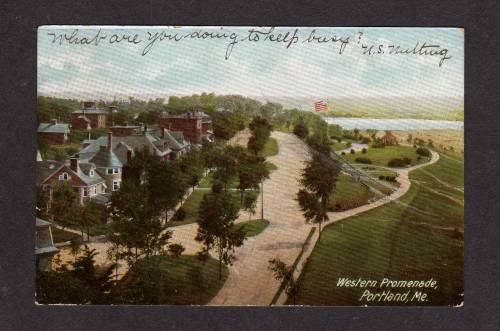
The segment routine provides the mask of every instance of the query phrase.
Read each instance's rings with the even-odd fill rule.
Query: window
[[[115,191],[119,190],[120,186],[120,181],[114,180],[113,183],[113,191]]]
[[[59,175],[59,180],[63,180],[65,181],[69,180],[69,176],[65,171],[63,174]]]
[[[93,187],[94,194],[97,194],[97,185]]]
[[[96,174],[95,173],[94,170],[90,170],[89,172],[89,176],[92,177]]]
[[[118,174],[120,169],[118,168],[108,168],[107,170],[107,174]]]
[[[87,197],[89,192],[88,191],[88,187],[84,187],[83,190],[83,196],[86,197]]]

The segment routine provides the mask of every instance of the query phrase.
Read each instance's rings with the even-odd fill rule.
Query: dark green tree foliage
[[[182,157],[179,161],[180,166],[180,170],[185,174],[187,180],[187,184],[188,184],[194,189],[199,182],[203,176],[204,167],[204,163],[203,156],[201,150],[192,150]]]
[[[56,222],[63,226],[69,226],[74,225],[73,218],[69,216],[78,211],[78,206],[77,197],[72,187],[69,183],[61,181],[62,182],[57,183],[53,188],[51,207],[51,212]]]
[[[340,172],[341,164],[336,160],[332,159],[325,155],[317,153],[313,155],[312,159],[306,163],[306,168],[303,170],[300,182],[303,188],[298,192],[297,199],[307,221],[319,224],[319,236],[321,236],[321,226],[323,222],[328,220],[328,206]]]
[[[293,133],[298,137],[302,139],[305,139],[309,134],[309,130],[305,123],[302,121],[298,121],[294,126]]]
[[[221,152],[214,153],[213,166],[215,167],[214,174],[214,180],[223,183],[225,190],[227,190],[230,180],[238,175],[238,162],[242,155],[246,153],[245,149],[240,146],[225,146]]]
[[[241,198],[241,202],[243,202],[243,197],[245,190],[251,189],[258,190],[261,183],[265,178],[269,178],[269,171],[265,164],[265,158],[245,153],[243,153],[238,160],[238,180],[239,178],[238,189],[240,190]]]
[[[153,200],[147,184],[137,186],[128,182],[123,184],[119,191],[115,192],[111,197],[112,233],[109,238],[116,246],[121,247],[121,258],[125,258],[129,264],[136,262],[142,256],[149,257],[163,252],[163,248],[171,237],[171,231],[168,231],[166,223],[159,217],[159,209],[157,205]]]
[[[249,139],[247,148],[257,156],[263,150],[265,145],[269,139],[272,129],[272,127],[266,119],[258,116],[256,116],[249,125],[252,135]]]
[[[255,214],[255,210],[257,205],[257,199],[258,195],[256,191],[249,191],[244,194],[243,201],[243,209],[248,212],[249,216],[249,220],[250,220],[252,215]]]
[[[240,206],[229,193],[224,192],[217,194],[212,193],[205,195],[199,207],[198,232],[195,239],[203,243],[205,253],[212,249],[215,249],[219,262],[219,280],[222,276],[222,264],[228,265],[232,264],[234,248],[242,245],[245,238],[244,232],[239,228],[235,227],[234,222],[238,217]]]
[[[94,258],[97,254],[94,249],[90,249],[84,245],[83,253],[69,266],[56,261],[58,265],[56,269],[48,272],[37,272],[36,287],[36,298],[38,303],[45,304],[55,304],[59,303],[70,304],[106,304],[110,303],[110,298],[109,294],[114,285],[112,278],[114,263],[105,267],[96,267]]]

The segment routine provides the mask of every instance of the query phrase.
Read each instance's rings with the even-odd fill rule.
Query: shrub
[[[379,141],[376,141],[372,143],[371,146],[373,148],[384,148],[385,146],[385,144]]]
[[[431,154],[430,150],[424,147],[420,147],[416,149],[416,153],[422,156],[429,157],[431,156]]]
[[[182,207],[180,207],[176,212],[174,215],[174,219],[178,221],[180,221],[184,220],[186,216],[186,212],[184,208]]]
[[[346,147],[349,148],[352,146],[352,142],[347,142]]]
[[[383,180],[386,178],[382,175],[379,175],[379,180]]]
[[[367,153],[367,149],[365,148],[363,148],[362,151],[363,154],[366,154]]]
[[[168,250],[171,256],[175,258],[176,258],[180,257],[185,250],[184,246],[180,244],[171,244],[168,246]]]
[[[303,139],[309,135],[309,130],[307,126],[302,122],[299,122],[294,126],[293,133],[298,137],[302,139]]]
[[[361,143],[366,144],[370,143],[371,141],[371,139],[367,137],[362,137],[361,139]]]
[[[392,159],[388,162],[388,166],[391,167],[405,167],[407,164],[403,159],[395,158],[393,159]]]
[[[403,160],[406,164],[410,165],[412,163],[412,159],[408,158],[409,157],[404,157]]]
[[[391,182],[396,182],[396,177],[394,176],[385,176],[385,180]]]
[[[212,192],[216,194],[222,192],[224,188],[224,186],[222,182],[218,180],[215,180],[212,186]]]
[[[418,157],[417,155],[417,159],[418,161],[422,159],[423,158],[419,155]]]
[[[341,152],[341,155],[346,155],[346,153],[345,152]]]
[[[355,154],[355,153],[354,149],[351,149],[350,152],[350,154]]]
[[[357,157],[355,160],[355,162],[359,163],[368,164],[372,164],[372,163],[371,159],[364,157]]]

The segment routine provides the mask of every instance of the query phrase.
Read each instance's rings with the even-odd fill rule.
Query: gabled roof
[[[126,164],[127,150],[138,151],[143,151],[145,147],[149,149],[150,152],[157,156],[161,157],[171,152],[169,146],[165,147],[162,139],[148,132],[145,134],[136,134],[125,136],[113,136],[113,144],[112,148],[114,153],[121,162],[122,164]],[[100,150],[101,146],[106,147],[108,142],[108,138],[105,135],[95,140],[88,141],[89,145],[82,149],[79,153],[81,160],[91,160]]]
[[[80,163],[79,168],[77,172],[73,171],[70,167],[70,161],[60,162],[62,161],[56,161],[48,160],[46,161],[40,161],[36,162],[36,184],[37,186],[41,185],[45,182],[62,168],[66,166],[66,170],[70,176],[75,176],[77,177],[88,186],[89,186],[101,183],[105,181],[96,171],[93,176],[90,176],[90,170],[95,168],[95,165],[86,163]]]
[[[164,139],[168,146],[174,151],[179,150],[185,149],[188,145],[184,140],[184,138],[182,132],[175,132],[165,129],[164,132]]]
[[[36,185],[38,186],[42,184],[60,169],[64,166],[63,162],[50,160],[45,160],[47,161],[40,161],[36,162],[35,170],[36,176]]]
[[[97,168],[102,167],[109,168],[118,167],[122,167],[123,165],[122,163],[112,150],[107,148],[107,146],[99,146],[99,151],[98,149],[97,153],[88,161],[95,164]]]
[[[49,123],[40,123],[37,132],[40,133],[69,133],[69,124],[61,123],[57,124]]]

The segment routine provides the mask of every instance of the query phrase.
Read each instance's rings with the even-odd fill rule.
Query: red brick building
[[[110,127],[110,131],[111,131],[113,136],[116,137],[130,136],[136,134],[140,134],[142,130],[142,126],[125,125],[121,126],[118,125]]]
[[[82,130],[87,130],[90,128],[102,128],[106,127],[106,122],[108,111],[101,109],[96,108],[96,104],[93,102],[84,102],[83,108],[72,112],[72,120],[71,124],[73,129]]]
[[[182,132],[185,139],[193,144],[201,144],[204,139],[211,141],[212,137],[212,122],[210,117],[202,111],[196,110],[180,115],[173,115],[163,112],[159,122],[160,128],[164,128],[169,130]]]
[[[70,133],[69,124],[63,123],[57,123],[57,120],[53,119],[50,123],[40,123],[37,132],[39,141],[44,141],[50,144],[63,144],[67,142],[68,138],[68,134]]]
[[[386,133],[380,140],[384,145],[389,146],[396,145],[398,144],[397,139],[390,131],[387,131]]]

